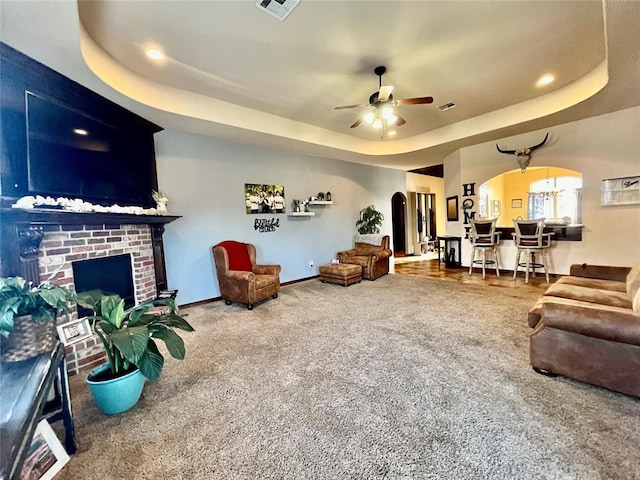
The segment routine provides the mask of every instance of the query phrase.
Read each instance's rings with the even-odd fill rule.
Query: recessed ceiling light
[[[164,59],[165,59],[165,54],[160,50],[156,48],[151,48],[146,50],[146,53],[147,57],[153,60],[160,61]]]
[[[555,79],[554,75],[550,74],[545,74],[536,82],[536,86],[541,87],[551,84]]]
[[[88,131],[84,129],[79,128],[75,128],[74,130],[73,128],[73,133],[78,134],[76,135],[86,136],[88,135]]]

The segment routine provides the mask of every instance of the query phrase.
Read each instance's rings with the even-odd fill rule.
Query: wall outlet
[[[309,262],[309,266],[311,269],[314,265],[314,264],[313,260],[310,260]]]

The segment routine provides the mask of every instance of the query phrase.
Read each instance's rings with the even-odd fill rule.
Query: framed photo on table
[[[91,327],[87,318],[83,318],[81,319],[72,321],[57,326],[58,335],[63,345],[67,346],[87,338],[91,337],[92,333]]]
[[[34,479],[43,480],[51,480],[63,467],[69,460],[69,456],[56,436],[48,422],[43,419],[38,424],[34,433],[31,444],[22,468],[20,480],[30,480]]]

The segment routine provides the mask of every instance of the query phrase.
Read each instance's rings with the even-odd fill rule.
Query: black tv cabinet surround
[[[153,135],[163,129],[10,47],[0,41],[0,82],[2,89],[0,100],[1,125],[0,142],[4,146],[0,151],[0,276],[20,276],[38,283],[38,249],[45,225],[116,224],[146,224],[150,226],[152,235],[157,291],[166,290],[167,284],[162,239],[164,225],[180,217],[164,215],[136,215],[112,213],[86,213],[41,209],[26,210],[10,208],[17,199],[26,195],[77,198],[99,205],[136,205],[148,208],[155,206],[150,191],[158,189]],[[77,148],[71,144],[86,142],[60,130],[60,121],[55,121],[61,112],[68,112],[71,119],[87,119],[88,123],[102,130],[102,148]],[[34,152],[28,152],[42,145],[41,138],[45,138],[45,148],[38,150],[40,166],[49,146],[53,154],[47,174],[59,176],[58,186],[52,191],[41,190],[47,179],[36,178],[29,168],[34,166]],[[86,150],[91,160],[99,159],[98,175],[88,167],[84,168]],[[86,191],[77,184],[95,183],[96,177],[103,182],[99,189],[86,190],[87,195],[77,194]],[[29,116],[40,115],[37,132],[29,131]],[[28,107],[29,98],[45,99],[38,104],[38,111],[29,112]],[[47,118],[51,118],[51,131],[42,131],[48,125]],[[72,163],[66,154],[79,156]],[[120,169],[116,172],[107,170],[115,164]],[[47,105],[53,109],[47,113]]]

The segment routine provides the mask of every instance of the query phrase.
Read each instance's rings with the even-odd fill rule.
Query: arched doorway
[[[400,192],[396,192],[392,197],[392,219],[393,241],[393,251],[395,257],[404,256],[406,251],[406,196]]]

